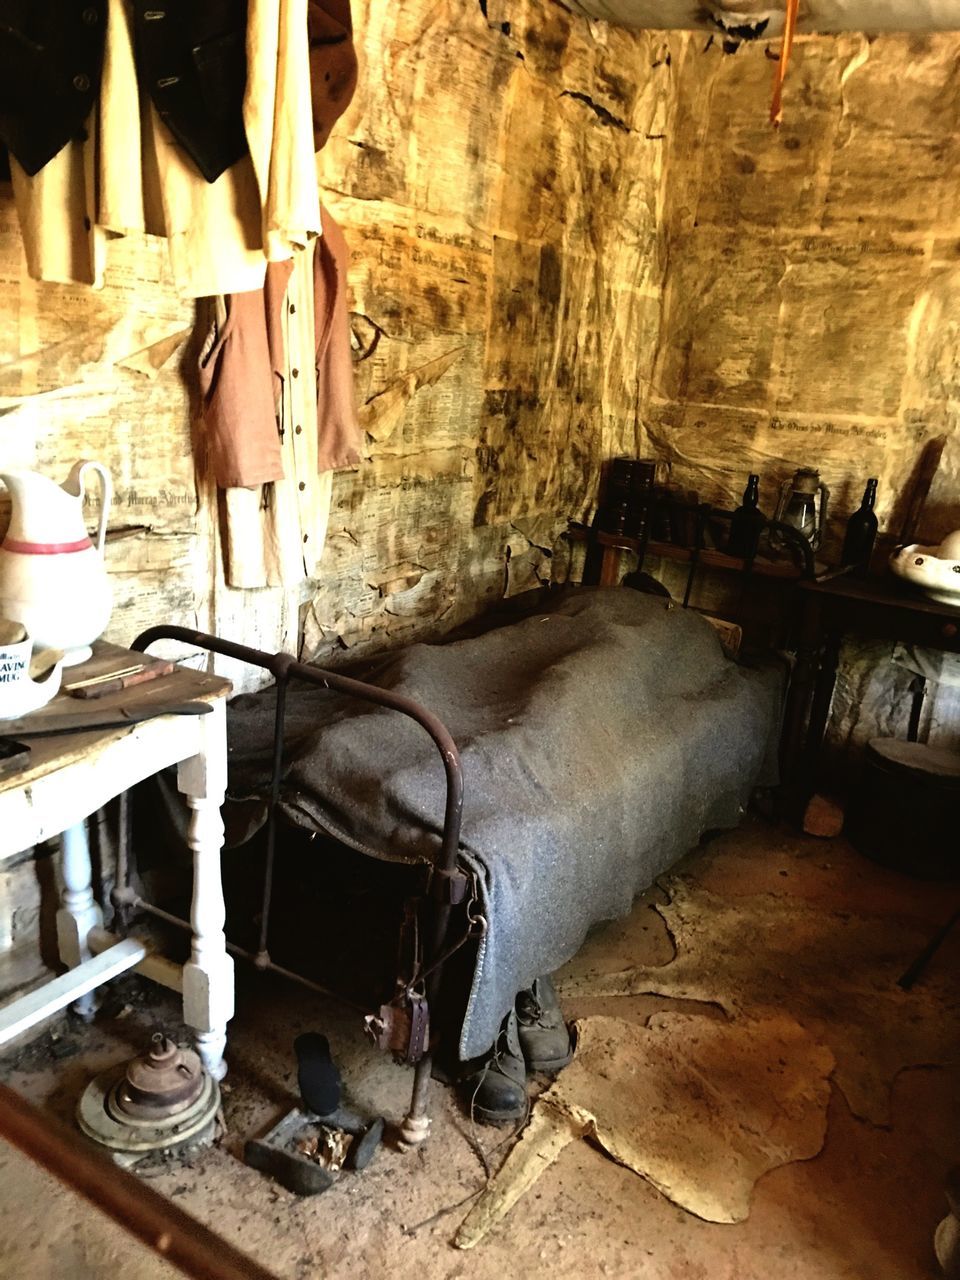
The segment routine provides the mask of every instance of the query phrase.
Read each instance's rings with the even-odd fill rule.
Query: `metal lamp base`
[[[179,1049],[159,1034],[148,1056],[142,1056],[101,1073],[90,1082],[78,1101],[77,1118],[80,1129],[91,1139],[111,1150],[117,1161],[129,1166],[154,1153],[171,1153],[211,1142],[220,1105],[220,1092],[216,1081],[203,1071],[195,1054]]]

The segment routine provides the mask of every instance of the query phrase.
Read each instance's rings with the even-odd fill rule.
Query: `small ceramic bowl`
[[[937,602],[960,606],[960,532],[951,535],[938,546],[933,547],[916,544],[896,548],[890,558],[890,566],[894,574],[919,587],[929,596]],[[956,551],[956,557],[945,558],[943,554],[945,548],[950,551]]]

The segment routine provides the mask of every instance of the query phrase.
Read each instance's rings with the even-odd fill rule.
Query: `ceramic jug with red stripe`
[[[63,665],[74,665],[91,656],[91,644],[106,628],[112,608],[112,592],[103,557],[107,519],[112,490],[109,472],[98,462],[86,460],[76,463],[61,486],[39,473],[23,470],[0,471],[0,479],[8,490],[12,504],[10,523],[0,549],[0,616],[22,623],[36,647],[64,650]],[[87,470],[98,474],[102,499],[95,545],[89,536],[83,520],[84,477]]]

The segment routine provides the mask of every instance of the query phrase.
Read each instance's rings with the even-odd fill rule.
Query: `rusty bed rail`
[[[433,741],[445,770],[446,794],[440,852],[431,874],[430,894],[433,908],[433,920],[424,954],[427,1006],[433,1004],[442,974],[451,907],[462,898],[466,882],[458,863],[463,804],[463,775],[459,751],[448,729],[439,718],[414,700],[342,674],[300,662],[287,653],[269,653],[191,629],[166,624],[147,629],[136,638],[130,648],[142,652],[157,641],[171,640],[268,670],[275,680],[277,697],[266,835],[267,847],[259,950],[254,962],[261,968],[279,969],[269,960],[268,935],[276,845],[277,810],[283,773],[283,742],[289,681],[302,680],[402,714],[418,723]],[[410,1108],[401,1127],[401,1137],[408,1146],[420,1145],[429,1131],[428,1099],[432,1060],[428,1043],[416,1064]],[[172,918],[145,903],[139,904],[168,919]],[[288,978],[298,976],[282,971]]]

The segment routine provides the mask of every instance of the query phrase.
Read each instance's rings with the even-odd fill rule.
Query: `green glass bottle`
[[[841,556],[841,565],[853,567],[854,576],[865,577],[868,572],[872,553],[878,530],[878,521],[874,509],[878,481],[875,477],[868,479],[860,508],[851,515],[848,521]]]
[[[742,503],[733,514],[727,548],[728,554],[744,559],[749,559],[756,555],[761,533],[765,523],[765,518],[759,509],[759,475],[750,474],[743,495]]]

